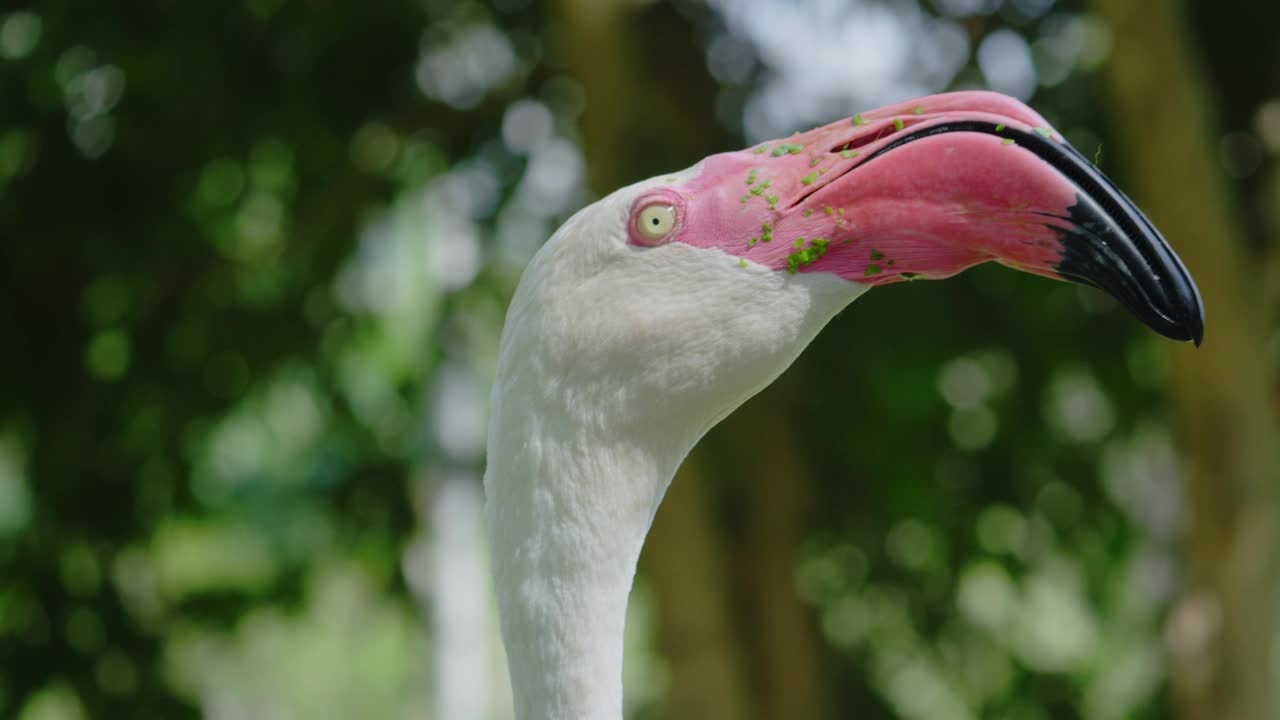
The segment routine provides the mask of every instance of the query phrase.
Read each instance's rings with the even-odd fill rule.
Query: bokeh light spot
[[[29,696],[18,715],[18,720],[86,720],[87,716],[80,699],[74,689],[64,683],[55,683],[44,687]]]
[[[919,520],[912,518],[899,523],[890,530],[886,538],[886,547],[889,557],[902,567],[913,570],[923,570],[935,565],[940,561],[938,542],[931,527]]]
[[[113,330],[99,333],[92,338],[89,344],[86,357],[88,370],[95,378],[106,381],[112,381],[121,378],[128,369],[131,358],[131,346],[129,338],[123,331]]]
[[[0,534],[8,534],[23,530],[28,524],[31,517],[31,498],[26,469],[26,449],[17,436],[4,432],[0,437]]]
[[[953,408],[967,410],[974,409],[987,400],[993,389],[993,382],[990,374],[984,366],[971,358],[961,356],[947,363],[940,372],[938,382],[940,394]]]
[[[0,56],[11,61],[23,58],[32,52],[40,41],[43,24],[41,16],[31,11],[17,11],[9,14],[0,19]]]
[[[214,208],[229,206],[237,199],[245,186],[246,176],[240,164],[229,158],[219,158],[208,163],[202,172],[196,187],[195,198],[201,205]]]
[[[381,172],[390,167],[395,160],[400,148],[400,138],[393,129],[383,123],[371,122],[363,125],[357,130],[352,139],[350,151],[352,161],[355,166],[367,172],[376,173]]]
[[[1004,568],[994,562],[984,561],[968,567],[961,574],[958,584],[956,603],[963,616],[975,625],[990,631],[997,631],[1007,626],[1012,620],[1018,604],[1018,591]]]
[[[1083,443],[1095,442],[1104,438],[1114,426],[1115,418],[1111,403],[1089,371],[1080,368],[1060,371],[1051,382],[1045,402],[1045,412],[1051,424],[1067,439]]]
[[[976,530],[979,542],[986,551],[993,554],[1003,554],[1012,552],[1025,538],[1025,520],[1017,510],[1005,505],[992,505],[983,509],[978,517]]]
[[[997,415],[988,407],[984,405],[969,409],[958,409],[953,411],[949,418],[947,428],[953,443],[958,449],[971,452],[981,450],[989,446],[995,439],[999,425]]]
[[[28,143],[27,134],[17,129],[10,129],[0,135],[0,184],[22,171],[25,162]]]
[[[503,114],[502,131],[504,142],[513,153],[526,154],[551,138],[554,128],[554,118],[545,104],[535,100],[523,99],[512,103]]]
[[[1025,101],[1031,97],[1038,85],[1030,47],[1022,35],[1012,29],[1000,29],[989,34],[982,42],[977,51],[978,64],[989,86],[993,90],[1013,96]]]

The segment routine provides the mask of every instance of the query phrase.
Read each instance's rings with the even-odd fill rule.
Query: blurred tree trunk
[[[735,491],[747,494],[748,537],[745,549],[750,602],[758,628],[756,668],[760,675],[761,717],[773,720],[834,717],[824,666],[822,641],[813,610],[799,599],[794,581],[796,564],[806,535],[806,519],[811,517],[813,476],[802,456],[789,414],[785,410],[788,380],[785,375],[726,421],[727,431],[739,438],[768,438],[752,447],[750,469],[737,479]]]
[[[731,583],[723,563],[728,553],[716,531],[715,520],[707,501],[707,489],[698,452],[688,457],[672,484],[657,515],[641,561],[655,590],[659,615],[658,644],[671,669],[671,682],[666,700],[667,716],[674,719],[709,720],[741,720],[752,716],[740,648],[735,641],[733,629],[742,625],[734,620]]]
[[[702,74],[688,70],[705,66],[689,25],[665,6],[644,7],[615,0],[561,0],[558,10],[567,27],[563,59],[571,73],[584,85],[586,102],[581,128],[591,190],[601,195],[642,178],[686,166],[709,152],[708,138],[721,135],[713,114],[714,84]],[[666,701],[667,716],[673,720],[739,720],[750,717],[754,702],[746,686],[742,655],[735,643],[733,589],[723,564],[728,554],[707,497],[696,449],[679,473],[660,508],[642,556],[642,569],[652,582],[657,604],[659,646],[670,668],[671,683]]]
[[[1274,648],[1280,606],[1280,504],[1276,493],[1280,470],[1280,445],[1274,409],[1270,405],[1272,378],[1264,358],[1263,287],[1249,268],[1230,196],[1209,143],[1214,113],[1180,23],[1179,4],[1160,0],[1092,0],[1118,37],[1107,72],[1111,118],[1137,199],[1183,257],[1203,292],[1208,320],[1204,348],[1178,347],[1173,352],[1173,392],[1187,466],[1186,490],[1191,516],[1188,589],[1171,614],[1167,631],[1179,716],[1187,720],[1259,720],[1280,717],[1275,688],[1280,675]]]

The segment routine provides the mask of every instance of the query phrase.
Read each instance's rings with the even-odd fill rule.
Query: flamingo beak
[[[1024,205],[1022,212],[1041,216],[1044,227],[1056,236],[1056,246],[1050,244],[1057,257],[1037,262],[1036,254],[990,237],[984,245],[998,262],[1101,289],[1111,295],[1151,329],[1171,339],[1202,343],[1204,323],[1203,306],[1199,291],[1182,261],[1143,212],[1093,164],[1065,140],[1055,138],[1053,132],[1030,131],[977,119],[950,118],[944,122],[901,135],[868,157],[867,164],[881,157],[890,163],[901,164],[896,154],[908,144],[949,133],[973,133],[998,138],[1001,144],[986,171],[1007,172],[1016,177],[1038,176],[1046,191],[1044,202]],[[1018,165],[1026,161],[1027,152],[1042,164],[1038,172],[1026,173]],[[1024,150],[1023,157],[999,156],[1007,142]],[[1011,166],[1001,171],[1000,163],[1006,162]],[[952,181],[964,181],[964,175],[957,175]]]
[[[1183,263],[1145,215],[1092,164],[1024,104],[1006,96],[983,92],[959,92],[929,97],[871,112],[757,148],[708,159],[707,190],[725,184],[731,188],[724,214],[754,225],[737,233],[727,252],[788,272],[832,272],[854,282],[877,285],[905,280],[943,278],[990,259],[1012,268],[1101,288],[1155,331],[1167,337],[1201,344],[1205,319],[1200,294]],[[742,194],[745,175],[748,189],[768,181],[765,192]],[[770,242],[758,239],[766,226]],[[715,180],[730,173],[733,183]]]

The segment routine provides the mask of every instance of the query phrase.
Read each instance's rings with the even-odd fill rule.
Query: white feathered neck
[[[829,319],[867,287],[824,274],[787,275],[756,266],[744,267],[725,253],[674,243],[653,249],[626,245],[626,224],[631,201],[655,180],[623,189],[578,213],[538,252],[518,286],[504,328],[492,401],[485,489],[494,578],[513,687],[516,717],[522,720],[619,720],[622,716],[623,630],[627,598],[643,541],[655,511],[680,462],[704,432],[779,375]]]

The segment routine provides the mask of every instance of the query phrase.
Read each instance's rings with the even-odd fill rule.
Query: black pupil
[[[660,224],[660,219],[656,216],[652,218],[651,223],[656,226]]]

